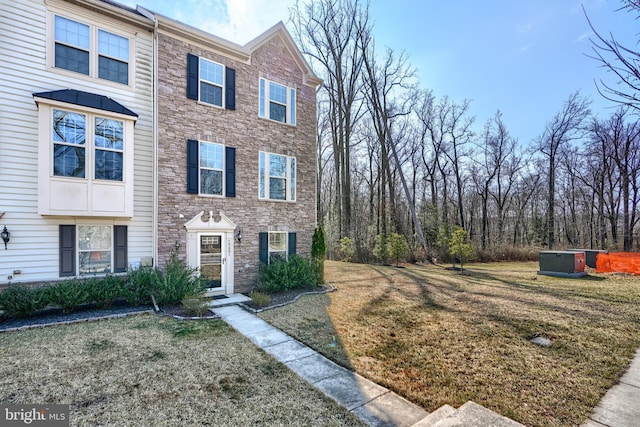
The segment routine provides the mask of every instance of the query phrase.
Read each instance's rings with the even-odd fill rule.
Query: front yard
[[[626,370],[640,342],[640,277],[617,275],[593,275],[580,279],[563,279],[536,275],[537,263],[474,264],[462,275],[439,266],[409,266],[402,268],[326,262],[326,280],[338,288],[335,293],[303,297],[295,304],[263,312],[260,316],[341,364],[390,389],[431,411],[446,403],[457,407],[469,399],[529,426],[578,425],[586,420],[603,395]],[[550,339],[552,343],[548,348],[534,344],[529,340],[538,336]]]
[[[22,331],[0,333],[0,403],[51,404],[71,404],[71,425],[140,426],[237,426],[243,425],[356,426],[363,425],[347,411],[315,389],[220,320],[182,321],[149,315],[130,318]]]

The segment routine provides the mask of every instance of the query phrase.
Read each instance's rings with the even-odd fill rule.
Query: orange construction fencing
[[[636,275],[640,275],[640,252],[617,252],[615,253],[598,253],[596,260],[596,272],[600,273],[615,272],[632,274]]]

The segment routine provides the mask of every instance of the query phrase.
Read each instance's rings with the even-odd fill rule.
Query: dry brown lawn
[[[52,327],[28,331],[0,333],[0,403],[21,403],[36,404],[59,403],[71,405],[71,426],[207,426],[278,425],[289,426],[362,425],[354,416],[308,384],[221,321],[180,321],[148,315],[123,319]]]
[[[640,278],[620,275],[592,275],[581,279],[565,279],[536,275],[537,263],[473,264],[462,274],[437,266],[408,266],[402,268],[326,262],[326,279],[339,289],[335,293],[304,297],[292,305],[264,312],[261,316],[331,358],[431,411],[446,403],[457,407],[469,399],[529,426],[577,425],[586,420],[604,394],[626,370],[640,342]],[[536,336],[544,336],[554,341],[550,347],[542,347],[529,341]]]

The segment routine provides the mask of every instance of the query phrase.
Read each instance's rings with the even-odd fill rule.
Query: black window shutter
[[[192,194],[198,194],[198,187],[199,161],[199,142],[196,140],[187,140],[187,193]]]
[[[76,258],[75,253],[75,225],[59,225],[59,273],[60,277],[71,276],[76,276],[76,266],[75,262]]]
[[[226,83],[225,92],[225,108],[231,110],[236,110],[235,93],[235,69],[230,68],[226,66],[226,78],[225,85]]]
[[[113,270],[115,273],[126,272],[128,264],[128,259],[127,226],[121,225],[115,225],[114,228],[114,268]]]
[[[226,197],[236,197],[236,168],[235,164],[236,154],[236,149],[233,147],[225,147],[225,193]]]
[[[199,80],[199,57],[195,55],[188,53],[187,56],[187,98],[191,99],[198,100]]]
[[[268,264],[268,233],[266,232],[260,232],[259,235],[259,260],[261,263]]]
[[[294,232],[289,232],[288,235],[288,257],[292,257],[290,256],[296,255],[296,246],[297,240],[296,233]]]

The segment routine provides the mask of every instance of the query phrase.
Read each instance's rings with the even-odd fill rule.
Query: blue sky
[[[604,35],[612,32],[617,39],[632,48],[640,38],[640,22],[627,12],[617,10],[622,4],[616,0],[371,0],[370,9],[377,49],[381,52],[385,46],[405,51],[411,63],[418,71],[421,86],[433,90],[437,97],[446,95],[456,101],[471,99],[470,113],[476,117],[475,130],[481,131],[486,121],[500,108],[509,131],[523,144],[528,144],[542,132],[546,123],[562,106],[568,95],[579,89],[593,100],[592,110],[601,117],[612,113],[612,104],[598,95],[593,80],[602,78],[609,83],[615,83],[613,77],[586,55],[592,52],[589,37],[593,37],[580,5],[585,7],[595,27]],[[243,45],[280,20],[288,26],[289,8],[295,5],[295,0],[119,0],[130,7],[136,4]]]

